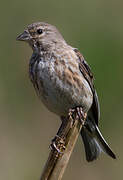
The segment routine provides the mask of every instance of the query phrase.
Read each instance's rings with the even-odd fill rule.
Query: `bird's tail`
[[[89,162],[94,160],[97,159],[97,158],[101,152],[104,152],[110,156],[114,159],[116,159],[116,156],[115,155],[110,148],[107,143],[104,139],[96,124],[87,118],[85,124],[82,129],[81,131],[81,135],[84,143],[86,156],[86,160]]]

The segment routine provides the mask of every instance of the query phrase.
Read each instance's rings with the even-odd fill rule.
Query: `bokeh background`
[[[91,67],[95,77],[95,85],[99,96],[101,111],[100,127],[104,136],[111,146],[117,156],[117,160],[113,160],[103,153],[97,161],[90,163],[86,163],[83,145],[80,138],[78,140],[63,178],[63,180],[72,180],[76,179],[91,180],[123,180],[123,92],[123,7],[123,1],[121,0],[76,0],[51,0],[20,0],[22,1],[14,0],[13,1],[3,0],[0,6],[0,180],[38,180],[49,153],[49,145],[57,130],[60,125],[60,121],[58,117],[47,110],[36,96],[33,88],[28,76],[28,64],[32,51],[27,45],[21,42],[16,42],[16,36],[29,24],[36,21],[44,21],[56,25],[68,43],[80,50]]]

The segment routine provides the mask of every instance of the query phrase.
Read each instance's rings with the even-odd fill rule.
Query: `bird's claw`
[[[82,107],[77,107],[73,109],[70,109],[69,112],[69,117],[70,117],[73,119],[73,123],[71,124],[74,124],[74,120],[77,119],[81,122],[82,125],[84,125],[87,115],[87,113],[83,112],[83,111]]]
[[[83,111],[82,107],[77,107],[76,109],[76,113],[78,117],[77,117],[80,121],[82,124],[83,125],[84,125],[87,115],[87,113],[83,112]]]
[[[52,141],[50,146],[51,150],[55,150],[58,154],[63,154],[63,153],[65,149],[65,143],[63,139],[64,138],[59,137],[61,136],[56,135],[54,139]]]

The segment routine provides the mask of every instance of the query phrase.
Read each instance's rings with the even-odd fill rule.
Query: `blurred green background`
[[[28,45],[20,42],[16,42],[16,36],[21,33],[28,24],[37,21],[44,21],[56,25],[68,43],[80,50],[91,67],[95,77],[95,84],[99,97],[101,108],[100,128],[104,136],[111,146],[117,156],[117,160],[113,160],[106,155],[102,154],[98,160],[91,163],[86,163],[84,150],[80,137],[78,140],[63,178],[63,180],[72,180],[76,179],[91,180],[123,180],[123,103],[123,55],[123,1],[119,0],[82,0],[51,0],[33,0],[28,1],[26,0],[16,1],[18,0],[9,1],[3,0],[0,6],[0,52],[0,180],[38,180],[49,153],[49,145],[57,130],[60,125],[60,121],[58,117],[47,110],[38,99],[30,82],[28,76],[28,63],[32,52]]]

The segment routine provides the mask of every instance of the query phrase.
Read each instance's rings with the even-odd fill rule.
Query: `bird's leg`
[[[55,137],[52,141],[50,147],[51,149],[56,151],[59,154],[63,154],[63,153],[65,149],[65,142],[67,134],[69,131],[73,126],[76,119],[79,120],[82,125],[84,125],[87,114],[83,112],[83,111],[82,107],[75,107],[77,108],[69,109],[68,117],[67,118],[63,117],[61,117],[62,121],[62,123],[58,131],[56,136]]]
[[[70,109],[69,112],[69,116],[71,116],[72,121],[73,119],[72,126],[74,124],[74,120],[77,119],[83,124],[81,125],[84,125],[86,117],[87,117],[87,113],[84,113],[82,107],[77,107],[73,109]]]
[[[73,116],[72,116],[75,110],[74,109],[70,109],[68,113],[68,117],[64,117],[64,116],[61,117],[62,123],[58,131],[56,136],[55,137],[52,141],[50,147],[50,148],[55,150],[60,154],[62,154],[64,152],[65,148],[65,143],[66,137],[69,131],[73,126],[74,122]]]
[[[64,152],[65,148],[65,138],[68,130],[67,129],[67,123],[68,125],[67,120],[65,117],[61,117],[62,122],[60,127],[56,135],[52,141],[50,147],[53,151],[53,149],[57,151],[55,152],[58,152],[58,154],[62,154]]]
[[[77,107],[76,110],[76,116],[78,116],[78,118],[82,124],[83,125],[84,125],[87,115],[87,113],[83,112],[83,111],[82,107]]]
[[[63,138],[58,135],[56,135],[54,139],[52,141],[50,147],[53,151],[54,150],[59,154],[63,154],[63,153],[65,149],[65,142]]]
[[[69,109],[68,118],[71,119],[71,129],[73,126],[75,121],[76,115],[75,116],[76,110],[77,109]]]

